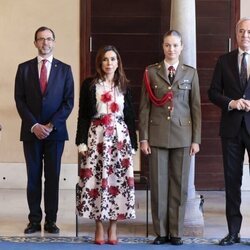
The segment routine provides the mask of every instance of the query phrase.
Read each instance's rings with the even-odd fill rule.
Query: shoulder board
[[[148,65],[147,68],[156,67],[160,64],[159,63],[155,63],[155,64]]]
[[[181,66],[193,69],[196,69],[194,67],[186,64],[184,64]]]

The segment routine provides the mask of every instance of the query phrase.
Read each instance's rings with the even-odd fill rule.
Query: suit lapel
[[[163,61],[159,64],[158,69],[159,67],[158,74],[163,80],[167,82],[168,85],[171,85],[171,84],[167,75],[167,71],[165,67],[164,61]],[[174,80],[172,84],[172,85],[179,80],[183,75],[185,70],[185,66],[182,64],[180,62],[177,68]]]
[[[179,64],[176,71],[175,77],[173,83],[174,84],[180,80],[181,78],[182,77],[183,77],[185,69],[185,66],[183,64],[179,63]]]
[[[162,61],[158,66],[158,70],[157,74],[165,81],[170,85],[171,85],[168,78],[167,73],[167,71],[165,67],[164,61]]]
[[[55,83],[55,78],[57,74],[58,70],[58,64],[59,66],[58,60],[53,58],[51,68],[49,77],[48,81],[48,85],[46,90],[45,93],[47,93],[53,85],[54,81]]]
[[[35,79],[35,87],[37,90],[38,91],[41,93],[40,83],[38,69],[38,63],[37,58],[33,58],[35,59],[31,60],[31,64],[30,65],[31,71],[33,75],[33,76],[30,77],[33,79]]]
[[[231,55],[229,65],[231,65],[231,70],[236,79],[236,80],[238,83],[240,88],[244,91],[244,89],[241,83],[239,71],[238,58],[238,52],[239,54],[238,50],[234,50]]]

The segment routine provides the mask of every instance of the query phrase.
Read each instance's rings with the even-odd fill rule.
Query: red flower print
[[[96,188],[97,189],[92,189],[88,191],[89,196],[92,198],[96,199],[99,195],[98,189]]]
[[[107,151],[110,156],[112,153],[112,147],[108,147],[108,150]]]
[[[134,187],[134,178],[133,177],[129,177],[127,181],[128,182],[128,186],[131,188]]]
[[[120,140],[117,144],[117,148],[118,150],[122,150],[123,148],[123,142],[121,141]]]
[[[81,203],[76,206],[76,207],[78,211],[82,211],[83,207],[83,204]]]
[[[102,154],[103,152],[103,143],[98,143],[97,146],[97,150],[99,154]]]
[[[105,179],[102,179],[102,184],[101,185],[102,189],[106,189],[107,185],[108,185],[107,178],[103,178]]]
[[[109,194],[113,195],[111,196],[116,196],[120,193],[117,186],[110,186],[108,190]]]
[[[111,116],[109,115],[105,115],[101,118],[101,122],[102,124],[107,126],[108,125],[111,123]]]
[[[109,126],[108,128],[107,126],[106,133],[107,136],[111,136],[112,135],[114,131],[114,127]]]
[[[129,167],[130,163],[130,162],[129,158],[124,158],[121,162],[122,167],[127,168]]]
[[[116,102],[112,102],[114,103],[111,103],[110,108],[111,112],[114,113],[119,111],[119,107],[117,103]]]
[[[110,166],[108,170],[108,175],[111,175],[113,172],[113,168]]]
[[[97,126],[101,125],[101,120],[100,119],[96,119],[94,120],[93,121],[93,125]]]
[[[85,178],[89,178],[93,176],[93,173],[91,169],[89,168],[85,168],[80,170],[80,175],[79,173],[81,179]]]
[[[118,220],[125,220],[126,218],[125,214],[118,214],[117,217]]]
[[[101,95],[101,101],[105,103],[106,103],[112,100],[110,99],[112,98],[110,92],[111,91],[104,93]]]

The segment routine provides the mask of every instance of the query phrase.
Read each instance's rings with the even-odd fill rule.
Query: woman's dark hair
[[[97,83],[98,79],[105,80],[105,74],[102,69],[102,65],[103,59],[107,51],[112,51],[116,54],[118,62],[118,66],[114,74],[114,82],[115,86],[118,86],[121,92],[125,93],[126,91],[129,80],[126,77],[123,67],[120,54],[119,53],[116,48],[112,45],[107,45],[100,48],[97,53],[95,62],[96,70],[95,78],[93,82],[94,84]]]
[[[36,42],[37,38],[37,34],[40,32],[47,30],[49,30],[52,34],[53,39],[55,40],[55,34],[53,30],[47,27],[43,26],[39,28],[38,28],[35,33],[35,34],[34,38]]]

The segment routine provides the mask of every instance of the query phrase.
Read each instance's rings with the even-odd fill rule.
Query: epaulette
[[[181,66],[193,69],[195,69],[193,66],[185,64],[184,64]]]
[[[159,63],[155,63],[155,64],[148,65],[147,68],[155,67],[159,65]]]

